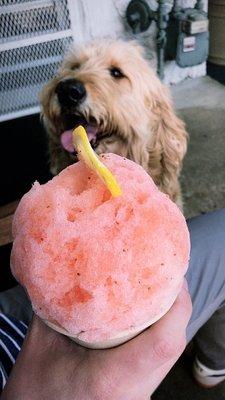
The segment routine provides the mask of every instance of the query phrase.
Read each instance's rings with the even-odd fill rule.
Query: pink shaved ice
[[[26,289],[32,302],[34,311],[43,319],[51,322],[65,329],[71,336],[75,336],[82,341],[95,342],[107,340],[127,330],[134,330],[150,321],[155,321],[168,311],[180,290],[184,275],[187,269],[190,249],[189,235],[185,220],[179,209],[166,195],[159,191],[149,176],[140,166],[129,160],[113,154],[100,155],[102,161],[116,177],[122,189],[123,195],[114,199],[99,177],[81,161],[68,167],[46,184],[42,185],[36,182],[28,193],[24,195],[17,209],[13,224],[14,241],[11,259],[12,270],[16,278]]]

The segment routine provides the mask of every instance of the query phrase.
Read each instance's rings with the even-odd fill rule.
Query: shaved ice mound
[[[113,198],[100,178],[81,161],[68,167],[46,184],[42,185],[36,182],[28,193],[22,198],[15,215],[13,225],[14,242],[11,258],[11,265],[14,276],[26,289],[31,300],[34,311],[51,326],[87,347],[104,348],[119,344],[131,338],[164,315],[169,310],[179,293],[188,264],[190,248],[189,234],[184,217],[178,208],[166,195],[159,191],[149,176],[140,166],[129,160],[113,154],[100,155],[101,160],[115,176],[122,189],[122,196]]]

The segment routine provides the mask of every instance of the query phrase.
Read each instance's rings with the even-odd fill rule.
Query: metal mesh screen
[[[39,0],[27,1],[1,0],[0,3],[0,74],[0,120],[4,120],[12,118],[16,116],[29,114],[38,110],[38,94],[45,83],[54,75],[63,56],[68,46],[72,40],[72,34],[70,28],[70,19],[66,0]]]
[[[9,4],[6,6],[2,6],[0,18],[0,37],[3,42],[11,40],[12,38],[25,37],[33,35],[42,35],[44,33],[56,32],[59,30],[64,30],[70,27],[69,13],[65,1],[51,1],[53,0],[45,1],[36,0],[31,2],[16,2],[16,4]]]

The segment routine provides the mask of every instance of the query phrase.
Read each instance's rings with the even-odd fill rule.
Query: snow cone
[[[159,319],[169,310],[179,293],[188,264],[190,248],[189,234],[184,217],[176,205],[166,195],[159,191],[147,173],[136,163],[114,154],[101,155],[96,162],[96,156],[90,157],[91,150],[89,144],[84,145],[80,138],[80,151],[82,161],[68,167],[43,186],[36,182],[28,193],[24,195],[16,211],[13,223],[13,231],[14,241],[11,260],[13,274],[26,290],[31,300],[34,312],[50,326],[60,332],[72,338],[79,344],[92,348],[106,348],[115,346],[129,340]]]

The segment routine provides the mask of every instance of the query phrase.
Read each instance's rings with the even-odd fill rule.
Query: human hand
[[[186,343],[186,327],[191,314],[191,301],[187,289],[187,284],[185,283],[176,301],[168,313],[156,323],[138,336],[126,343],[116,348],[104,350],[92,350],[84,348],[76,344],[68,338],[50,329],[36,316],[34,316],[23,346],[0,400],[54,400],[147,400],[157,387],[184,350]]]

